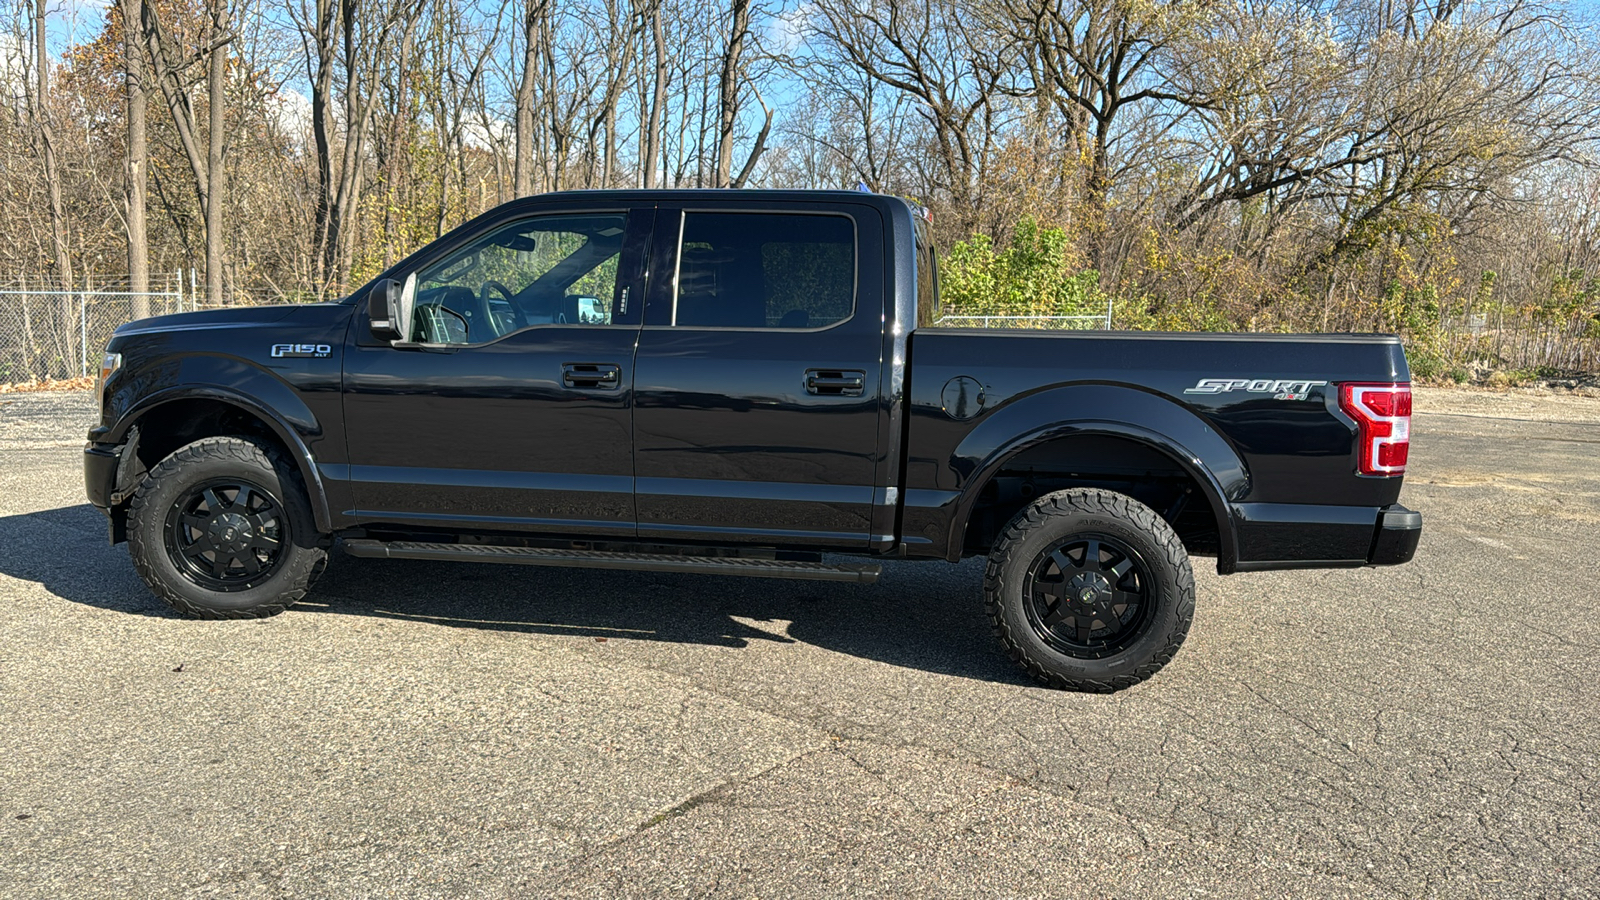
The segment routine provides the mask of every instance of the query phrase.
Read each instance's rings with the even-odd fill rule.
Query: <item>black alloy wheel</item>
[[[1048,686],[1090,692],[1107,692],[1127,688],[1148,678],[1170,661],[1186,636],[1194,615],[1194,585],[1191,565],[1180,538],[1162,517],[1132,497],[1103,489],[1075,488],[1041,496],[1018,513],[994,541],[985,575],[986,607],[995,632],[1007,654],[1035,679]]]
[[[1029,603],[1027,609],[1029,622],[1040,639],[1067,655],[1081,659],[1101,659],[1124,651],[1147,627],[1152,607],[1146,594],[1152,577],[1138,552],[1113,536],[1100,534],[1076,535],[1039,554],[1030,570],[1025,588]]]
[[[139,486],[128,506],[128,545],[136,571],[155,594],[185,616],[210,619],[260,618],[282,612],[305,594],[326,566],[328,537],[318,532],[304,483],[294,463],[276,446],[262,438],[238,436],[205,437],[177,450],[154,466]]]
[[[171,508],[167,517],[166,549],[176,569],[197,585],[209,590],[228,592],[244,590],[274,575],[283,560],[284,515],[281,504],[265,489],[242,479],[228,478],[210,480],[187,490]]]

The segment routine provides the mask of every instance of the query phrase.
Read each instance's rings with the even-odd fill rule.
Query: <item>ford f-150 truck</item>
[[[899,198],[852,192],[611,191],[543,195],[502,205],[422,248],[340,303],[201,311],[133,322],[118,329],[104,352],[100,418],[85,449],[86,490],[152,590],[183,614],[211,619],[274,615],[307,594],[337,541],[349,555],[873,581],[883,559],[948,560],[984,555],[986,608],[1004,650],[1043,684],[1082,690],[1115,690],[1148,678],[1175,654],[1194,617],[1191,555],[1215,556],[1218,572],[1398,564],[1413,557],[1421,516],[1397,504],[1409,448],[1410,376],[1399,340],[1381,335],[1244,335],[947,329],[939,326],[939,279],[925,216]]]

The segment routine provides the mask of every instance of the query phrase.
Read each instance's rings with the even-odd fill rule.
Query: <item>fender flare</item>
[[[1252,480],[1238,451],[1200,416],[1165,396],[1131,386],[1099,383],[1081,383],[1052,387],[1013,399],[994,411],[957,446],[950,461],[951,468],[962,475],[962,489],[951,518],[948,549],[951,558],[959,558],[970,516],[984,488],[1013,458],[1030,449],[1065,438],[1095,435],[1116,437],[1140,443],[1171,459],[1198,484],[1214,515],[1218,533],[1218,572],[1233,572],[1237,561],[1237,541],[1232,504],[1248,494]]]
[[[295,420],[287,419],[276,410],[237,390],[216,385],[200,384],[168,388],[143,397],[123,413],[116,424],[106,435],[107,442],[122,443],[131,429],[148,413],[175,402],[194,399],[212,400],[233,406],[265,423],[289,451],[306,486],[316,526],[320,533],[326,534],[332,531],[327,494],[319,469],[301,433],[317,434],[322,430],[310,410],[295,398],[294,405],[299,406]]]

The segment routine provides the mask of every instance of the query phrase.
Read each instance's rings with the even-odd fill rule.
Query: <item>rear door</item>
[[[636,497],[640,538],[866,548],[871,538],[879,443],[884,287],[882,218],[871,206],[794,204],[754,208],[662,208],[657,212],[648,301],[635,362],[634,414]]]

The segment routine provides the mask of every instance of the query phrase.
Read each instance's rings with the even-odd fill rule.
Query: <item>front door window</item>
[[[626,219],[623,214],[587,214],[538,217],[521,220],[483,235],[417,273],[408,340],[434,344],[483,344],[528,327],[544,325],[611,326]]]

